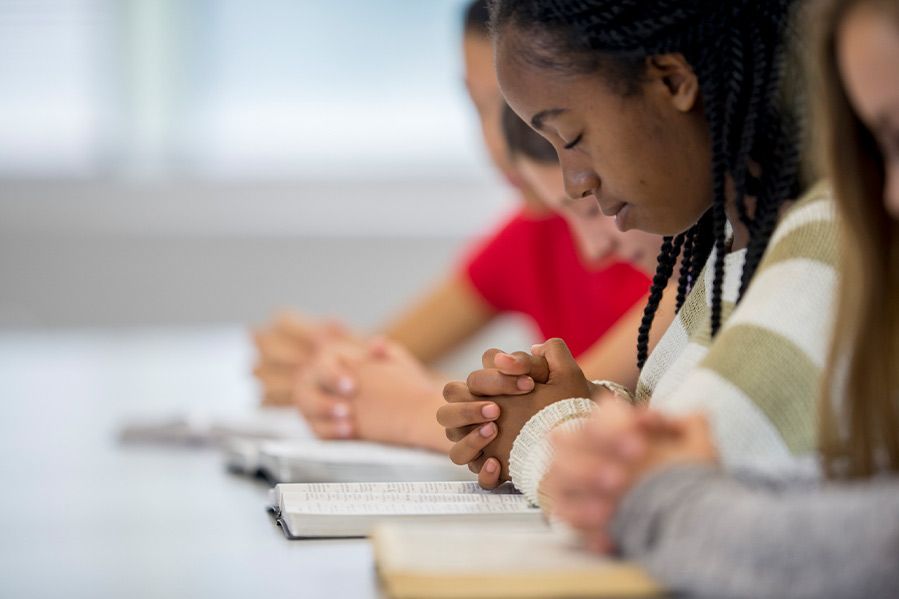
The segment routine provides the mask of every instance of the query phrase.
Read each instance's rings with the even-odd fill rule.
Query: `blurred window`
[[[89,0],[0,0],[0,140],[0,172],[27,175],[63,175],[82,174],[96,169],[100,155],[104,125],[103,105],[107,95],[110,69],[106,61],[107,40],[116,24],[105,3]]]
[[[0,0],[0,123],[0,176],[170,176],[313,178],[414,178],[463,174],[483,169],[461,79],[460,25],[463,0]]]

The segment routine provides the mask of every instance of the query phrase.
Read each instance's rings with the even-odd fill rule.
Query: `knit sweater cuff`
[[[572,398],[550,404],[533,416],[523,427],[513,443],[509,463],[510,474],[513,484],[533,505],[540,505],[538,491],[540,483],[550,464],[553,454],[553,449],[549,434],[556,429],[575,430],[581,427],[596,407],[595,402],[585,398]]]
[[[597,386],[605,389],[611,393],[611,394],[632,404],[636,402],[634,395],[624,386],[612,381],[606,380],[596,380],[592,383]]]

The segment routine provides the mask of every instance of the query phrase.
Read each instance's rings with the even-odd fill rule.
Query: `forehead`
[[[539,67],[523,57],[527,51],[526,42],[512,32],[497,37],[494,44],[495,54],[496,74],[504,96],[509,104],[518,115],[528,122],[537,112],[549,109],[562,109],[575,102],[589,84],[590,76],[572,76],[555,69]]]

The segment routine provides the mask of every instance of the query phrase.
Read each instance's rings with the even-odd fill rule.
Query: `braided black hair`
[[[464,33],[469,34],[481,35],[485,37],[489,35],[489,27],[490,15],[487,0],[474,0],[469,3],[465,9],[463,19]]]
[[[713,337],[721,327],[724,261],[727,248],[726,211],[728,178],[732,181],[736,209],[750,236],[739,290],[741,298],[760,262],[775,227],[781,206],[799,192],[799,142],[797,113],[783,97],[783,78],[794,9],[802,0],[491,0],[491,28],[500,34],[510,24],[527,35],[528,47],[522,58],[535,66],[577,74],[600,74],[623,95],[638,94],[648,56],[680,52],[696,72],[712,142],[712,207],[691,229],[664,241],[638,337],[638,363],[641,369],[647,359],[649,334],[659,303],[679,257],[683,253],[677,289],[677,306],[679,311],[714,249],[711,307],[711,330]],[[756,198],[752,214],[746,202],[747,194]],[[759,172],[749,169],[754,162]]]

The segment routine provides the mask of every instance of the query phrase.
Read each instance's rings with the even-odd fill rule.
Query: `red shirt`
[[[559,337],[564,339],[575,357],[586,351],[648,292],[650,280],[646,275],[627,263],[615,262],[598,269],[588,269],[583,263],[567,224],[558,215],[532,216],[519,211],[475,247],[463,265],[464,271],[478,293],[497,311],[522,313],[532,318],[544,339]]]

